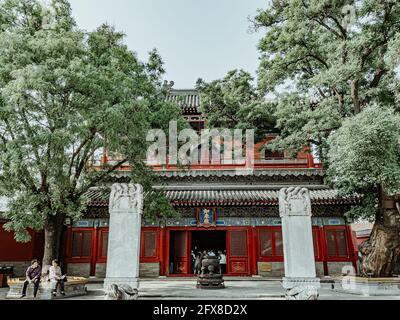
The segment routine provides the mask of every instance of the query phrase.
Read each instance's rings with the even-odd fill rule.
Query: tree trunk
[[[43,266],[51,265],[52,260],[56,259],[60,259],[60,250],[61,238],[62,234],[65,215],[63,214],[56,214],[56,215],[48,217],[46,222],[44,226],[45,239],[44,250],[43,262]]]
[[[361,112],[361,109],[359,97],[359,83],[358,79],[356,80],[352,80],[351,85],[351,96],[354,108],[355,115]]]
[[[393,197],[389,197],[382,191],[380,191],[380,209],[377,215],[376,220],[369,239],[360,246],[360,253],[362,254],[361,273],[362,276],[384,277],[388,277],[392,276],[397,261],[398,261],[400,249],[400,212],[396,206],[397,200]]]

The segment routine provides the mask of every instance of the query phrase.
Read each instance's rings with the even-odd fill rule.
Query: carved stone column
[[[115,285],[127,292],[137,291],[139,284],[139,267],[140,249],[141,227],[141,219],[143,207],[143,189],[141,185],[137,184],[117,184],[112,186],[109,204],[110,219],[109,230],[108,250],[106,276],[104,283],[104,288],[109,292],[115,289]]]
[[[305,188],[295,187],[285,188],[280,190],[279,199],[279,208],[282,224],[284,255],[285,278],[283,278],[283,286],[286,290],[286,299],[291,300],[314,300],[318,298],[318,291],[320,287],[320,280],[316,276],[316,272],[312,231],[311,212],[311,204],[309,190]]]

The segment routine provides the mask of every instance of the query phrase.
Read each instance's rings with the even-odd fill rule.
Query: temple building
[[[313,234],[317,276],[341,274],[343,266],[356,265],[357,257],[357,243],[350,227],[345,220],[344,213],[360,201],[357,197],[340,197],[337,192],[324,185],[324,172],[322,167],[306,149],[293,159],[286,153],[277,153],[265,148],[265,144],[274,139],[277,134],[269,134],[264,142],[256,144],[252,170],[245,170],[247,165],[240,166],[229,163],[214,163],[191,165],[189,169],[171,165],[152,167],[163,183],[153,187],[162,191],[179,214],[178,218],[143,222],[141,238],[140,273],[142,277],[172,277],[193,276],[193,269],[191,252],[201,250],[226,251],[228,276],[253,276],[280,277],[284,275],[283,248],[278,196],[280,188],[298,186],[309,188],[311,195]],[[89,199],[89,207],[79,221],[67,220],[63,243],[64,261],[68,274],[72,275],[104,277],[107,257],[109,215],[108,211],[109,193],[99,186],[90,190],[86,195]],[[0,230],[0,246],[4,246],[3,239],[9,237],[7,247],[0,250],[0,264],[11,264],[20,266],[40,254],[43,246],[43,236],[39,233],[34,235],[32,244],[12,244],[11,236]],[[206,119],[199,111],[199,96],[195,90],[172,90],[167,99],[180,104],[184,117],[197,132],[204,128]],[[122,167],[110,177],[109,185],[116,182],[129,182],[129,167]],[[102,161],[113,161],[104,156]]]

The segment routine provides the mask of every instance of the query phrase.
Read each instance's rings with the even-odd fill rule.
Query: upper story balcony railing
[[[310,153],[302,157],[294,158],[285,157],[283,158],[276,158],[254,159],[251,161],[244,161],[239,163],[235,163],[231,160],[226,160],[222,159],[219,161],[200,161],[199,163],[187,165],[171,164],[167,160],[167,163],[163,165],[157,164],[152,164],[145,160],[143,161],[155,171],[166,171],[189,170],[236,170],[234,169],[242,170],[254,168],[255,169],[293,169],[297,168],[302,169],[315,169],[322,168],[322,164],[316,161]],[[100,170],[106,166],[109,167],[117,164],[122,159],[111,159],[106,156],[91,162],[90,166],[97,170]],[[132,169],[128,162],[126,163],[117,168],[116,171],[128,171]]]

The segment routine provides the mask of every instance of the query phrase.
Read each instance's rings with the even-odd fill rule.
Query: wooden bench
[[[41,281],[39,286],[39,290],[37,295],[37,299],[44,300],[49,300],[60,299],[77,296],[82,296],[87,294],[87,290],[86,285],[88,281],[87,278],[77,277],[68,277],[68,281],[64,283],[65,289],[65,296],[61,295],[58,288],[57,296],[52,296],[52,287],[50,282],[46,281]],[[22,294],[23,286],[26,279],[18,278],[8,278],[8,284],[10,288],[8,293],[6,297],[8,299],[20,299]],[[27,289],[26,296],[27,299],[34,299],[33,292],[34,288],[33,284],[29,284]]]

